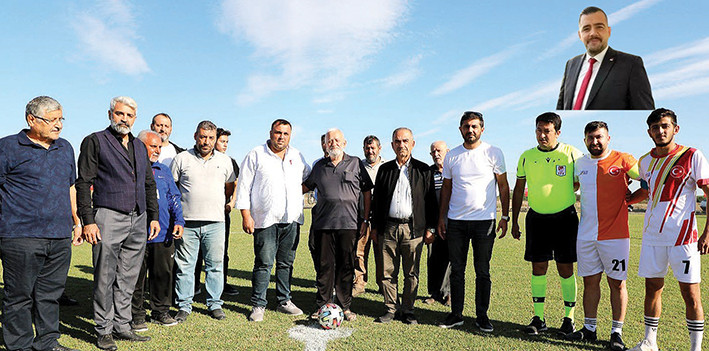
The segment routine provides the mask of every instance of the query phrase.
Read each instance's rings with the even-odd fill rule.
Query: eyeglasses
[[[61,117],[51,120],[38,116],[33,115],[33,117],[34,117],[43,121],[49,125],[55,125],[61,122],[62,123],[64,123],[65,119],[66,118]]]

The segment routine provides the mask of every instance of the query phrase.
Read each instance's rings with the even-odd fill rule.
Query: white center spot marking
[[[341,328],[330,330],[321,329],[318,325],[305,326],[301,325],[290,328],[288,331],[290,337],[302,342],[305,344],[304,351],[325,351],[327,347],[327,343],[331,340],[347,337],[353,333],[353,329],[347,328]]]

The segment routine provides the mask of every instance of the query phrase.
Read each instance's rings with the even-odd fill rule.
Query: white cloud
[[[254,74],[248,79],[246,88],[238,97],[238,101],[243,104],[254,102],[274,92],[307,86],[316,89],[335,89],[342,86],[353,75],[364,69],[368,64],[367,60],[381,48],[393,37],[395,28],[404,18],[408,8],[405,0],[345,0],[339,1],[317,0],[304,0],[289,2],[270,0],[255,1],[243,0],[225,0],[222,4],[218,27],[238,41],[247,41],[254,49],[254,57],[269,68],[276,67],[280,74]]]
[[[416,135],[417,139],[419,137],[424,137],[426,136],[435,134],[439,132],[441,128],[440,127],[436,127],[431,129],[430,129],[420,133],[417,133]]]
[[[612,27],[621,22],[631,18],[641,11],[663,0],[641,0],[625,7],[615,12],[608,14],[608,23],[610,27]],[[538,59],[539,61],[543,61],[560,53],[567,49],[579,41],[577,31],[569,35],[556,45],[542,54]]]
[[[652,75],[649,78],[651,84],[654,89],[668,85],[672,85],[678,82],[684,81],[696,78],[703,75],[709,74],[709,58],[705,58],[705,59],[689,64],[688,63],[679,65],[677,68],[669,71]]]
[[[520,90],[495,98],[483,102],[476,105],[473,110],[484,112],[498,108],[502,106],[511,109],[524,109],[530,107],[541,105],[550,106],[556,106],[554,98],[553,105],[549,105],[550,97],[557,97],[560,86],[560,80],[554,80],[538,84],[530,88]]]
[[[518,52],[522,45],[516,45],[502,51],[480,59],[474,62],[470,65],[454,73],[450,79],[432,92],[432,95],[443,95],[459,89],[467,85],[480,76],[484,75],[494,68],[501,65],[517,52]]]
[[[709,56],[709,37],[692,42],[665,49],[646,56],[644,58],[646,68],[647,67],[655,66],[672,60],[681,59],[694,56]]]
[[[658,89],[653,89],[653,95],[656,101],[677,98],[684,98],[686,97],[709,93],[709,76],[677,82],[674,84],[665,86]]]
[[[389,88],[394,88],[402,86],[410,83],[420,76],[421,72],[420,66],[420,62],[424,55],[419,54],[412,57],[402,63],[400,71],[394,74],[380,80],[384,87]]]
[[[135,24],[130,5],[126,2],[118,0],[105,0],[96,4],[95,8],[76,15],[73,25],[76,35],[81,43],[80,47],[87,57],[108,68],[129,75],[139,75],[150,72],[150,68],[134,42],[139,37],[134,30]]]

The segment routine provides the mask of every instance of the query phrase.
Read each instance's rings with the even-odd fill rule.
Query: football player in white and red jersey
[[[594,121],[587,124],[584,130],[584,141],[589,153],[576,161],[574,169],[575,182],[579,183],[581,194],[581,216],[577,239],[577,263],[578,275],[583,277],[584,284],[583,301],[585,318],[583,328],[565,336],[570,340],[596,340],[597,311],[601,295],[600,284],[603,272],[605,272],[610,290],[610,297],[613,319],[610,340],[610,350],[626,350],[625,345],[622,339],[622,326],[624,321],[628,298],[626,284],[629,253],[628,204],[638,197],[626,199],[630,178],[639,180],[637,161],[632,155],[609,149],[610,139],[607,123],[600,121]],[[642,198],[646,192],[637,192]]]
[[[696,209],[696,187],[700,187],[709,198],[709,162],[699,150],[677,144],[674,137],[679,131],[676,114],[671,110],[660,108],[652,112],[647,119],[648,133],[656,145],[650,152],[640,158],[639,165],[640,176],[646,182],[649,198],[644,224],[642,243],[638,274],[646,279],[645,310],[645,337],[633,350],[658,350],[656,339],[661,309],[661,295],[668,266],[671,266],[686,305],[686,319],[690,337],[691,351],[701,350],[704,325],[702,304],[700,294],[700,254],[705,254],[709,251],[708,224],[701,235],[698,235],[695,213]]]

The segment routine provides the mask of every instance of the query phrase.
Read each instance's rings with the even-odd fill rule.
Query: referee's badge
[[[566,175],[566,165],[557,165],[556,168],[556,175],[562,177]]]

